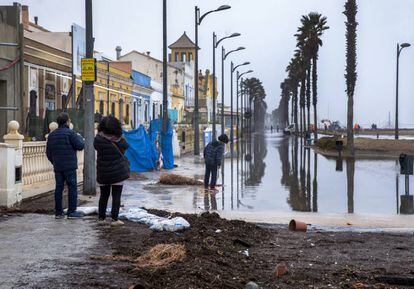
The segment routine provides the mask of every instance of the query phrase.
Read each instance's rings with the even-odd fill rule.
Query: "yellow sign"
[[[82,81],[96,81],[96,59],[94,58],[82,58],[81,61],[81,77]]]

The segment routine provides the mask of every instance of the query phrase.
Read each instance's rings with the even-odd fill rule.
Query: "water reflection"
[[[413,196],[405,194],[399,195],[399,174],[394,160],[357,160],[350,158],[328,158],[317,154],[310,148],[306,147],[300,138],[288,137],[277,134],[270,135],[257,134],[235,144],[235,149],[233,162],[227,158],[226,167],[222,171],[223,183],[227,183],[222,192],[222,210],[246,210],[265,211],[263,210],[338,213],[363,213],[412,214],[414,210]],[[393,195],[397,188],[396,199]],[[319,178],[323,180],[320,186]],[[230,199],[225,202],[225,196]]]
[[[209,190],[204,190],[204,210],[208,211],[213,210],[217,210],[217,206],[216,193]]]
[[[355,174],[355,159],[353,158],[347,158],[346,163],[347,184],[347,191],[348,209],[348,213],[354,213],[354,188],[355,182],[354,178]]]
[[[126,186],[126,195],[130,203],[135,202],[141,206],[173,210],[233,210],[259,212],[287,212],[294,211],[326,213],[391,214],[414,214],[413,195],[404,191],[405,177],[399,174],[399,166],[396,160],[362,160],[329,158],[317,154],[311,149],[305,147],[299,138],[289,137],[274,133],[270,135],[257,134],[233,145],[235,149],[232,163],[231,158],[226,158],[222,165],[219,184],[223,185],[216,195],[192,187],[174,188],[161,188],[150,191],[137,189],[130,181]],[[412,176],[407,182],[414,186],[414,180]],[[343,171],[335,169],[343,166]]]

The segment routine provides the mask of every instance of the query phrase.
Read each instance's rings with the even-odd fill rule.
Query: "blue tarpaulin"
[[[161,133],[161,138],[160,142],[163,161],[163,169],[173,169],[174,167],[173,145],[172,144],[173,130],[171,121],[168,122],[167,130],[166,133],[162,132],[162,119],[155,119],[150,122],[149,132],[149,136],[152,142],[155,146],[159,133]]]
[[[125,154],[128,159],[130,163],[131,172],[145,172],[155,170],[158,158],[158,154],[155,146],[150,139],[144,127],[145,126],[140,125],[137,129],[129,131],[125,131],[124,134],[126,140],[129,145],[129,147]]]

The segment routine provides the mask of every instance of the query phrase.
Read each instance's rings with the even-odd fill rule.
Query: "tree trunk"
[[[310,119],[310,115],[311,97],[311,90],[310,92],[311,86],[311,63],[309,60],[307,64],[306,75],[306,97],[307,115],[307,131],[310,131],[310,123],[311,125]]]
[[[297,134],[298,131],[298,99],[297,95],[298,96],[297,88],[296,86],[294,93],[294,97],[295,101],[294,102],[294,116],[295,128]]]
[[[304,72],[301,77],[300,99],[300,105],[302,110],[301,119],[301,132],[302,136],[303,134],[306,129],[306,118],[305,114],[306,110],[305,108],[306,100],[305,101],[306,93],[306,86],[305,88],[306,82],[306,76]]]
[[[313,93],[312,100],[314,112],[314,123],[315,127],[314,132],[314,140],[316,140],[318,139],[317,110],[317,57],[313,57],[312,62],[312,91]]]

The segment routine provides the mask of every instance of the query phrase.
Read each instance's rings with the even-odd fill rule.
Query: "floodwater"
[[[234,154],[233,165],[230,159],[226,159],[224,171],[224,189],[221,194],[225,204],[220,209],[230,210],[276,211],[281,212],[295,211],[304,212],[334,213],[389,214],[405,214],[412,213],[413,203],[412,196],[405,196],[405,176],[399,174],[399,165],[396,160],[341,160],[337,158],[329,158],[316,154],[312,149],[304,147],[300,139],[284,136],[280,134],[269,134],[265,135],[256,135],[250,140],[239,144],[240,150],[239,158],[237,162],[237,153]]]
[[[309,212],[324,216],[328,214],[351,215],[359,215],[394,216],[413,213],[413,202],[412,195],[405,196],[405,176],[399,174],[399,165],[396,159],[380,160],[340,160],[316,154],[312,149],[304,147],[300,139],[285,136],[280,133],[256,134],[244,141],[235,144],[233,159],[229,156],[225,159],[224,166],[219,173],[218,183],[223,185],[217,194],[206,193],[202,188],[189,186],[183,187],[161,186],[155,184],[160,174],[147,174],[151,178],[147,180],[128,181],[125,186],[124,201],[126,205],[137,205],[145,207],[187,212],[199,212],[205,210],[215,210],[228,214],[235,214],[239,216],[268,215],[269,213],[280,214],[299,212]],[[202,178],[203,164],[195,164],[178,160],[179,166],[172,172]],[[413,189],[414,181],[410,179],[409,183]]]

